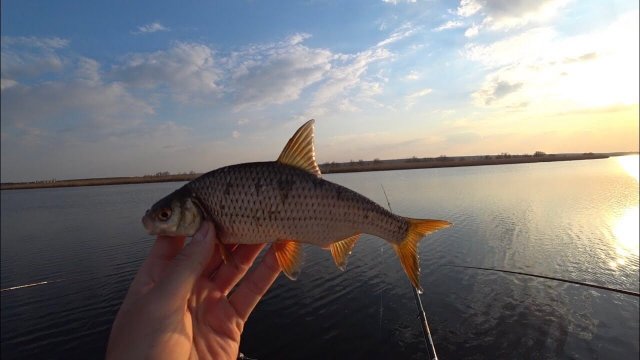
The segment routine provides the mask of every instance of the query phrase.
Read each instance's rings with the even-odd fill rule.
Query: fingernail
[[[209,222],[203,222],[199,229],[194,235],[192,240],[195,242],[199,242],[204,240],[208,237],[210,230],[210,226]]]

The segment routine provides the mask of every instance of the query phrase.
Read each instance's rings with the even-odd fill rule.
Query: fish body
[[[196,232],[203,220],[212,221],[215,225],[220,242],[245,244],[272,243],[276,246],[276,256],[285,273],[292,279],[298,276],[302,257],[301,242],[330,249],[337,266],[344,270],[347,258],[361,233],[371,234],[387,241],[394,247],[413,285],[420,290],[418,278],[417,242],[426,234],[450,225],[447,221],[411,219],[396,215],[367,198],[349,189],[321,178],[313,149],[313,119],[298,130],[277,161],[238,164],[211,171],[186,184],[156,203],[143,217],[143,222],[150,234],[181,235],[191,236]]]

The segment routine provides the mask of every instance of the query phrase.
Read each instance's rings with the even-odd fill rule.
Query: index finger
[[[158,236],[148,256],[141,266],[131,284],[130,289],[136,294],[140,294],[148,291],[150,287],[158,281],[161,274],[168,264],[180,251],[184,247],[185,237]]]

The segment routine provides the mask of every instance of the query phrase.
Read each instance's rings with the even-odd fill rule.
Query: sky
[[[243,1],[24,1],[2,0],[1,49],[1,182],[144,175],[160,172],[201,172],[240,162],[275,160],[293,132],[308,119],[315,118],[317,162],[492,154],[639,151],[639,22],[637,1],[551,0],[495,0]]]

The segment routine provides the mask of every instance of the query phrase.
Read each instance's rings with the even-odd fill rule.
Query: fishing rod
[[[628,290],[612,288],[600,285],[589,283],[572,280],[563,279],[549,276],[527,273],[517,271],[513,271],[501,269],[490,268],[470,266],[459,265],[449,264],[445,264],[440,266],[442,266],[472,269],[490,271],[498,272],[521,275],[562,282],[605,290],[619,293],[632,296],[640,297],[640,293]]]
[[[426,314],[420,297],[417,289],[413,286],[411,286],[414,295],[414,299],[418,310],[418,316],[421,321],[421,325],[425,342],[429,356],[430,360],[438,360],[437,354],[435,348],[428,324]],[[384,188],[381,183],[381,187],[385,196],[389,210],[392,212],[392,209],[388,197]]]

